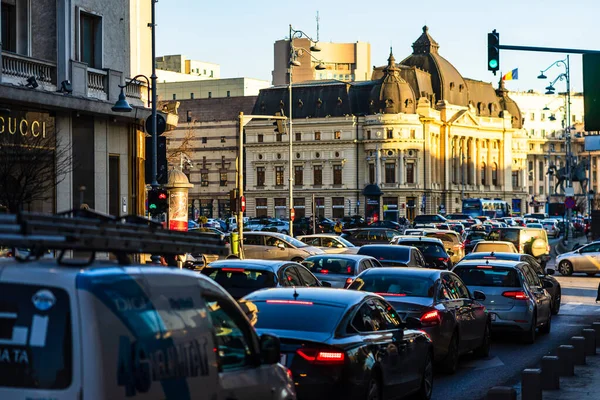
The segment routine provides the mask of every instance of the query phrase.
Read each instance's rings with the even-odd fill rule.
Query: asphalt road
[[[542,356],[550,354],[561,344],[567,344],[570,337],[579,334],[584,327],[588,327],[593,322],[600,319],[600,303],[595,303],[600,276],[596,277],[589,277],[584,274],[577,274],[570,277],[564,277],[557,273],[556,278],[560,281],[562,289],[562,296],[561,309],[558,315],[552,317],[552,332],[548,335],[539,336],[534,344],[530,345],[521,344],[518,337],[507,336],[494,338],[490,355],[487,359],[478,359],[470,355],[464,356],[461,360],[460,368],[455,375],[446,375],[439,373],[435,374],[433,400],[476,400],[484,398],[489,388],[500,385],[515,386],[520,381],[520,373],[523,369],[538,366]]]

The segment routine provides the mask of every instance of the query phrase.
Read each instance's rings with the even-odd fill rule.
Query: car
[[[550,258],[550,248],[546,231],[544,229],[521,227],[509,227],[505,228],[496,228],[491,231],[488,236],[488,240],[511,241],[517,249],[517,253],[524,254],[529,254],[536,258],[541,265],[545,267],[547,262]]]
[[[457,370],[460,355],[473,351],[478,357],[488,357],[490,350],[490,319],[486,310],[479,300],[485,300],[485,295],[478,290],[472,294],[457,275],[449,271],[413,268],[384,268],[363,271],[347,289],[373,292],[382,296],[391,304],[403,320],[409,317],[418,318],[423,325],[423,329],[431,337],[434,347],[434,359],[446,372],[453,373]]]
[[[452,230],[462,235],[466,228],[465,227],[461,222],[451,222],[447,224],[450,230]]]
[[[528,263],[536,272],[541,281],[543,286],[549,293],[552,299],[552,314],[555,315],[559,313],[561,302],[561,286],[559,281],[551,275],[555,275],[555,270],[550,268],[544,269],[537,261],[534,257],[528,254],[521,254],[497,252],[484,253],[472,253],[466,256],[463,260],[483,259],[499,260],[522,261]]]
[[[366,245],[359,248],[358,254],[371,256],[375,258],[384,266],[417,267],[426,267],[426,262],[421,252],[415,247],[411,246],[389,245]]]
[[[506,241],[493,241],[481,240],[475,244],[471,253],[488,252],[505,252],[518,254],[518,251],[513,243]]]
[[[452,230],[441,230],[428,230],[424,232],[424,236],[431,237],[439,239],[443,242],[446,249],[451,258],[452,263],[455,264],[461,260],[464,256],[465,252],[464,248],[464,244],[462,240],[462,236],[458,233]]]
[[[423,215],[418,215],[414,218],[413,225],[414,228],[424,227],[446,222],[446,218],[438,214],[421,214]]]
[[[355,216],[346,216],[342,218],[342,223],[344,228],[347,229],[362,227],[364,227],[368,226],[368,224],[362,216],[358,215],[353,215]]]
[[[310,256],[324,253],[321,249],[308,245],[287,235],[273,232],[255,232],[245,232],[243,235],[244,244],[243,249],[245,258],[255,259],[276,260],[289,260],[299,262]]]
[[[405,229],[403,235],[406,236],[425,236],[425,232],[436,230],[433,228],[417,228],[419,229],[412,228],[408,228],[410,229]],[[395,236],[390,243],[394,245]]]
[[[530,213],[524,215],[524,218],[535,219],[539,220],[543,220],[548,218],[548,214],[546,213]]]
[[[565,276],[569,276],[575,273],[583,272],[590,276],[595,276],[600,270],[600,240],[583,246],[575,250],[561,254],[556,257],[556,263],[558,271]]]
[[[289,222],[287,221],[274,221],[267,225],[263,226],[260,230],[261,231],[274,232],[278,232],[287,235],[289,234]]]
[[[452,264],[451,259],[446,250],[442,241],[436,238],[407,236],[402,236],[395,240],[395,244],[406,246],[412,246],[418,248],[421,252],[425,260],[426,266],[428,268],[443,269],[452,269]]]
[[[397,230],[386,228],[368,228],[359,228],[344,230],[341,236],[348,241],[357,246],[361,246],[365,244],[389,244],[393,237],[401,234],[401,232]]]
[[[479,241],[486,240],[487,238],[487,233],[484,231],[474,230],[470,230],[464,240],[465,253],[468,254],[472,251],[474,247]]]
[[[349,254],[327,254],[323,255],[311,256],[304,260],[302,264],[307,268],[323,283],[328,282],[333,288],[343,288],[350,284],[355,277],[363,271],[372,268],[378,268],[382,267],[381,263],[375,258],[370,256]]]
[[[297,236],[297,239],[311,246],[318,247],[326,253],[335,254],[341,253],[356,254],[358,247],[337,234],[315,234],[313,235],[307,235]]]
[[[394,229],[400,231],[401,231],[405,228],[402,225],[397,222],[393,221],[381,220],[380,221],[376,221],[369,224],[368,226],[371,227],[380,227]]]
[[[551,331],[552,298],[544,288],[536,272],[528,263],[520,261],[487,260],[466,260],[462,261],[454,267],[453,272],[457,274],[472,292],[476,290],[483,292],[487,298],[481,302],[490,313],[492,332],[515,332],[521,335],[524,343],[530,344],[535,341],[537,329],[544,335]]]
[[[560,229],[559,229],[557,221],[552,219],[545,219],[547,220],[542,220],[542,225],[544,230],[546,230],[547,234],[549,237],[558,238],[560,235]]]
[[[433,349],[431,340],[425,332],[421,331],[422,323],[413,317],[402,321],[390,303],[380,296],[368,292],[340,289],[304,288],[282,288],[257,291],[244,298],[256,307],[257,313],[255,328],[259,334],[270,334],[278,336],[281,342],[281,363],[291,370],[299,400],[317,400],[345,399],[350,400],[379,399],[394,396],[395,398],[413,396],[418,399],[427,400],[431,398],[433,383]]]
[[[526,226],[528,228],[534,228],[541,229],[545,229],[542,223],[527,223]]]
[[[448,214],[444,217],[449,221],[447,222],[454,221],[458,221],[469,220],[473,217],[467,214],[455,213],[453,214]]]
[[[274,261],[246,259],[242,260],[230,259],[216,261],[209,264],[201,270],[202,274],[212,279],[227,291],[236,300],[241,298],[254,291],[265,288],[298,286],[315,287],[324,286],[314,274],[302,264],[286,261]]]

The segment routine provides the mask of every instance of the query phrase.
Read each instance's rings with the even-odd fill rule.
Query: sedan
[[[375,258],[384,266],[411,267],[426,267],[426,263],[422,254],[418,248],[410,246],[392,245],[367,245],[360,247],[358,254],[363,255],[367,255]]]
[[[521,334],[524,342],[530,344],[536,340],[536,331],[545,334],[549,333],[551,328],[551,313],[552,298],[544,288],[537,274],[526,262],[517,261],[487,260],[468,260],[460,262],[452,271],[458,275],[471,291],[482,291],[487,298],[482,302],[490,313],[492,332],[497,331],[515,332]]]
[[[420,237],[406,236],[404,237],[400,237],[395,241],[397,245],[409,246],[413,246],[419,249],[423,255],[426,263],[426,268],[447,269],[451,269],[452,265],[450,256],[446,251],[443,244],[439,239],[426,237]]]
[[[313,256],[308,258],[302,262],[320,281],[329,283],[332,287],[339,288],[347,287],[354,279],[357,275],[366,270],[372,268],[378,268],[383,266],[373,257],[361,255],[339,254],[325,255]]]
[[[349,287],[349,289],[373,292],[382,296],[393,306],[403,320],[409,317],[418,318],[423,325],[423,330],[429,334],[434,344],[435,361],[439,363],[446,372],[453,373],[458,369],[459,355],[472,351],[479,357],[488,357],[490,348],[490,321],[486,308],[478,301],[485,300],[485,295],[477,290],[472,295],[459,277],[452,272],[427,269],[405,268],[379,268],[365,271],[359,275]]]
[[[380,221],[376,221],[369,224],[369,227],[377,227],[393,229],[400,231],[401,231],[405,228],[402,225],[397,222],[393,221],[381,220]]]
[[[401,235],[401,231],[385,228],[359,228],[355,229],[343,230],[342,237],[355,245],[359,246],[367,244],[388,244],[396,236]]]
[[[322,234],[318,234],[297,236],[297,239],[307,244],[307,245],[319,248],[326,253],[334,254],[345,253],[356,254],[358,247],[337,234],[328,234],[324,233]]]
[[[590,276],[593,276],[600,272],[600,242],[593,242],[573,251],[561,254],[556,257],[556,263],[558,267],[558,271],[565,276],[569,276],[576,272],[583,272]]]
[[[281,342],[281,364],[290,369],[294,380],[298,399],[315,400],[347,399],[354,400],[393,398],[412,396],[424,400],[431,399],[433,382],[433,349],[431,340],[425,332],[421,331],[422,323],[414,318],[408,318],[405,323],[401,321],[393,307],[382,297],[372,293],[338,289],[303,288],[295,289],[263,289],[244,298],[252,303],[258,310],[255,328],[259,334],[268,333],[278,336]]]
[[[229,292],[234,299],[239,299],[259,289],[278,287],[311,287],[332,286],[328,283],[322,284],[305,266],[292,262],[256,260],[241,260],[231,259],[214,262],[202,269],[201,273],[211,278]]]

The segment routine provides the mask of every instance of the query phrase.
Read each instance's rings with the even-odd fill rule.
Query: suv
[[[190,235],[164,230],[146,220],[135,223],[122,223],[111,217],[88,212],[77,218],[21,213],[19,222],[8,232],[27,232],[26,234],[0,233],[0,243],[21,248],[37,243],[37,250],[84,251],[92,255],[83,259],[47,259],[31,254],[27,261],[3,260],[0,264],[0,318],[3,358],[0,364],[0,398],[80,398],[85,391],[87,399],[116,399],[134,397],[141,400],[164,398],[247,398],[249,388],[246,382],[253,382],[251,398],[295,399],[294,384],[287,369],[281,365],[279,338],[269,335],[259,336],[236,301],[214,282],[201,274],[183,269],[137,264],[125,254],[149,253],[158,248],[168,256],[176,252],[199,253],[210,251],[225,254],[226,248],[217,235]],[[113,253],[118,261],[95,261],[95,253]],[[136,239],[131,243],[132,231]]]
[[[395,244],[406,246],[413,246],[419,249],[423,255],[427,268],[446,269],[452,269],[452,264],[451,259],[446,250],[443,243],[440,239],[425,237],[404,236],[402,237],[395,238]]]
[[[420,227],[433,227],[437,224],[443,223],[448,220],[442,216],[438,214],[424,214],[416,216],[413,222],[413,227],[417,228]]]
[[[544,229],[520,227],[508,227],[504,228],[494,228],[488,236],[488,240],[508,241],[513,243],[520,254],[529,254],[536,258],[541,265],[545,267],[547,262],[550,258],[550,248],[546,231]]]
[[[302,242],[287,235],[271,232],[249,232],[243,234],[244,245],[243,249],[245,258],[250,259],[281,260],[289,260],[299,262],[310,256],[320,254],[324,254],[324,251],[316,247],[310,246]]]

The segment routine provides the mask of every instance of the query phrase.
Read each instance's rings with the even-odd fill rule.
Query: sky
[[[600,0],[516,0],[490,1],[456,0],[452,1],[436,0],[395,2],[381,1],[372,2],[352,0],[341,1],[305,0],[295,2],[254,0],[204,1],[200,0],[160,0],[156,5],[157,25],[156,55],[184,54],[191,59],[221,64],[221,78],[246,77],[271,81],[274,42],[289,35],[289,24],[316,39],[316,14],[320,17],[319,41],[345,43],[362,41],[371,43],[371,63],[378,66],[386,65],[391,45],[397,63],[412,53],[412,44],[421,34],[423,25],[429,26],[429,33],[440,45],[439,53],[456,67],[462,76],[497,84],[500,77],[487,70],[487,33],[495,29],[500,33],[500,44],[594,50],[600,50]],[[536,79],[540,72],[556,61],[567,58],[565,53],[528,52],[502,50],[500,54],[500,67],[503,74],[518,67],[519,80],[505,82],[508,90],[543,92],[549,81]],[[573,91],[582,91],[582,56],[574,54],[570,56],[571,84]],[[546,74],[551,81],[565,71],[563,66],[554,66]],[[555,84],[558,92],[566,90],[565,81]]]

